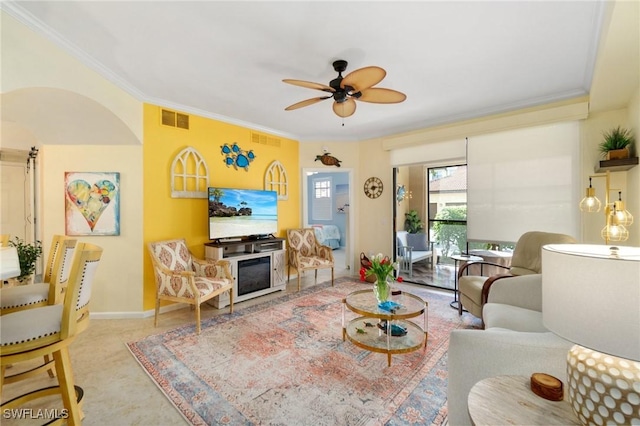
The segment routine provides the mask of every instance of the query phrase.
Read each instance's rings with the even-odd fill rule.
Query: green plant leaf
[[[622,149],[629,147],[633,144],[634,138],[630,130],[622,128],[619,126],[615,128],[610,130],[603,133],[603,141],[599,144],[599,148],[600,152],[604,155],[608,152],[613,150]]]
[[[8,243],[16,248],[18,255],[21,273],[17,278],[20,283],[26,279],[35,272],[36,264],[37,260],[39,259],[43,252],[41,241],[37,240],[32,243],[27,243],[18,237],[16,237]]]
[[[417,210],[411,210],[405,214],[405,221],[404,225],[407,232],[413,234],[421,232],[424,228],[424,223],[422,222]]]

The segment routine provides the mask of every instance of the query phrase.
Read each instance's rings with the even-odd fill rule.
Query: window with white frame
[[[315,221],[321,220],[325,221],[332,220],[332,182],[331,178],[319,178],[312,181],[313,185],[312,208],[311,210],[312,214],[312,220]]]

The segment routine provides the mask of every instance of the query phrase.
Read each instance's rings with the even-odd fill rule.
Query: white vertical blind
[[[578,192],[573,189],[579,182],[579,125],[577,121],[527,128],[469,138],[467,146],[468,186],[467,240],[506,242],[515,242],[526,231],[541,231],[563,233],[577,238],[579,234]]]

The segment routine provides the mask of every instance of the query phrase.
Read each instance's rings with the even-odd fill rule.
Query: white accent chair
[[[486,302],[489,291],[493,283],[504,278],[533,274],[540,274],[542,270],[541,254],[542,246],[546,244],[559,244],[576,243],[575,239],[569,235],[537,231],[523,233],[518,240],[514,249],[510,266],[506,266],[496,263],[481,261],[473,261],[465,263],[458,271],[458,285],[461,303],[458,312],[461,316],[463,307],[470,313],[479,318],[483,318],[482,313],[483,306]],[[492,276],[478,275],[467,275],[467,269],[473,265],[488,266],[501,269],[504,273]]]
[[[566,356],[573,343],[559,337],[545,328],[542,322],[542,274],[534,274],[515,277],[494,282],[482,313],[485,330],[453,330],[450,334],[448,354],[448,387],[447,391],[448,421],[450,425],[471,425],[467,403],[469,393],[474,384],[483,379],[500,375],[523,375],[529,377],[536,372],[543,372],[556,377],[566,383]]]

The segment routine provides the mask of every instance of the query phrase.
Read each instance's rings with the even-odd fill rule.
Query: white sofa
[[[549,374],[562,380],[566,388],[566,358],[572,343],[557,336],[546,329],[542,323],[542,301],[541,274],[536,274],[503,279],[494,283],[490,290],[488,302],[483,309],[484,330],[455,330],[451,332],[448,353],[448,420],[450,426],[467,425],[472,424],[467,407],[468,394],[475,383],[485,378],[501,375],[522,375],[530,377],[532,373],[541,372]]]
[[[436,252],[433,246],[433,242],[427,241],[425,234],[418,234],[424,237],[423,247],[415,246],[408,242],[408,231],[399,231],[396,233],[397,239],[397,253],[396,260],[399,262],[400,272],[407,272],[411,278],[412,276],[414,263],[425,260],[428,261],[432,269],[437,260],[436,257]],[[430,250],[423,250],[427,248]]]

